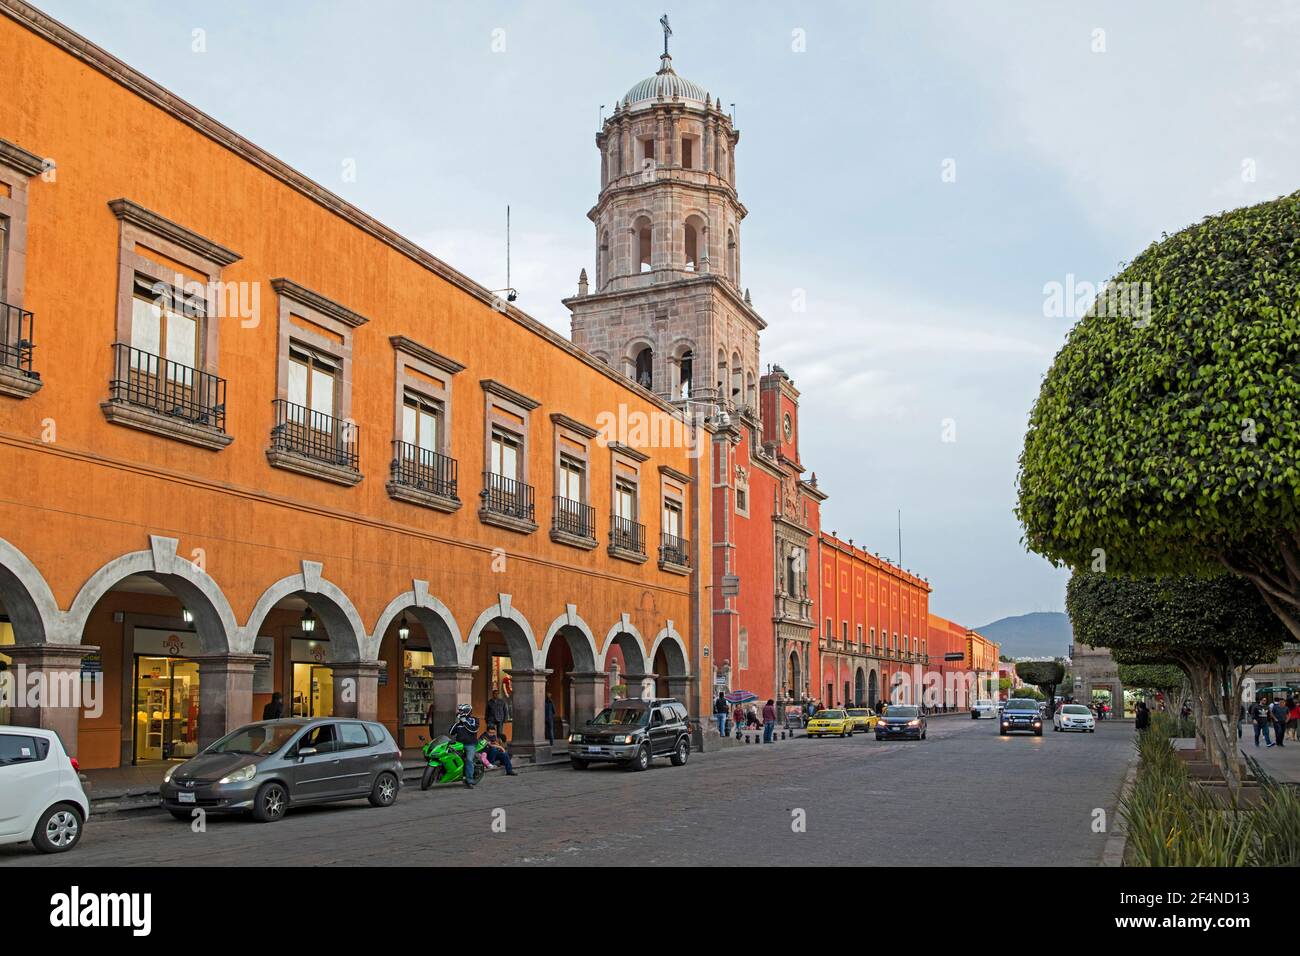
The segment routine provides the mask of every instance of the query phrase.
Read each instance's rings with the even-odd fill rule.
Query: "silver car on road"
[[[262,823],[280,819],[289,807],[366,797],[376,807],[390,806],[396,799],[402,780],[401,752],[387,728],[378,723],[346,718],[293,718],[257,722],[242,727],[215,742],[194,757],[167,770],[160,788],[161,805],[178,819],[190,820],[196,809],[219,813],[248,813]]]

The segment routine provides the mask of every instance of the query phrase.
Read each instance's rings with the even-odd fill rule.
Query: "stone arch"
[[[154,578],[167,586],[191,613],[202,651],[207,654],[221,654],[239,650],[239,630],[229,602],[216,582],[194,563],[177,556],[178,539],[150,535],[150,549],[125,554],[103,565],[83,584],[66,616],[60,642],[79,644],[90,614],[99,601],[115,586],[129,576],[139,574]]]
[[[666,625],[655,637],[648,658],[653,663],[661,647],[665,652],[665,657],[670,669],[669,674],[660,676],[681,677],[691,674],[689,658],[684,640],[674,627],[673,622],[669,620]]]
[[[631,622],[628,613],[623,613],[618,621],[608,630],[597,661],[597,669],[607,671],[610,651],[616,644],[621,651],[625,662],[629,668],[636,666],[639,672],[644,674],[650,671],[650,658],[646,655],[644,638]]]
[[[412,589],[395,597],[381,613],[369,638],[370,658],[377,658],[384,635],[395,619],[409,610],[418,620],[428,637],[435,662],[448,664],[460,661],[462,640],[459,628],[452,613],[441,601],[429,594],[427,581],[414,580]]]
[[[599,654],[596,648],[594,636],[588,625],[576,612],[576,605],[568,604],[565,613],[554,620],[548,629],[537,657],[543,664],[547,659],[553,639],[561,635],[567,642],[574,659],[575,669],[588,672],[596,670]]]
[[[13,626],[15,642],[20,643],[43,643],[49,641],[74,644],[60,633],[60,624],[63,616],[48,584],[33,563],[15,546],[0,537],[0,600]]]
[[[461,665],[467,667],[472,666],[474,650],[480,642],[482,632],[489,624],[495,624],[504,636],[511,653],[512,661],[519,661],[516,667],[523,665],[533,669],[540,669],[543,665],[532,629],[525,616],[512,605],[511,595],[502,593],[498,597],[498,603],[487,608],[478,616],[470,630],[466,642],[459,647]]]
[[[653,246],[654,232],[652,218],[647,214],[640,214],[635,217],[630,227],[631,248],[633,253],[632,260],[633,268],[629,271],[634,275],[653,271]]]
[[[855,671],[853,691],[853,703],[858,706],[868,706],[866,680],[866,676],[863,667],[858,666]]]
[[[874,708],[880,699],[880,682],[877,670],[873,667],[870,671],[868,677],[867,702],[867,706]]]
[[[243,629],[240,638],[241,650],[251,652],[259,628],[272,608],[285,598],[299,593],[314,613],[324,624],[330,639],[331,664],[376,659],[377,645],[373,646],[356,608],[341,588],[321,576],[322,566],[320,562],[302,561],[302,571],[281,579],[269,587],[259,598]]]

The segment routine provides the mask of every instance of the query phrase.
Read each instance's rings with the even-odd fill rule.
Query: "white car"
[[[992,700],[987,699],[985,700],[977,700],[972,707],[971,712],[972,719],[996,719],[998,712],[998,703]]]
[[[0,791],[5,797],[0,803],[0,845],[31,842],[42,852],[54,853],[70,851],[80,840],[89,811],[89,804],[80,781],[77,764],[66,752],[55,731],[28,727],[0,726]]]
[[[1095,732],[1095,719],[1091,711],[1086,706],[1077,704],[1063,704],[1053,716],[1053,731],[1066,731]]]

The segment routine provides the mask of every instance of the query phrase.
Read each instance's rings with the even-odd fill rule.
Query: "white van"
[[[972,707],[971,712],[972,719],[996,719],[998,710],[997,704],[994,700],[986,699],[984,700],[977,700]]]
[[[0,726],[0,791],[5,797],[0,803],[0,845],[29,842],[45,853],[67,852],[79,843],[89,811],[89,804],[81,784],[76,763],[66,752],[55,731],[28,727]]]

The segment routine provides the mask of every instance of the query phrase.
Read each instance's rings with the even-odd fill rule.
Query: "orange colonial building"
[[[876,706],[881,700],[896,699],[893,690],[899,684],[902,702],[914,702],[913,683],[899,683],[900,679],[910,681],[919,667],[923,672],[932,661],[927,623],[930,584],[922,578],[829,533],[823,532],[818,536],[815,559],[819,570],[814,611],[822,630],[818,643],[821,681],[811,692],[826,706]]]
[[[430,705],[443,726],[458,702],[472,700],[479,714],[492,690],[509,701],[514,749],[545,752],[547,695],[562,720],[577,721],[603,704],[612,684],[641,689],[648,677],[699,712],[700,635],[710,626],[698,599],[709,587],[710,429],[684,422],[676,407],[568,342],[431,255],[69,30],[16,0],[0,0],[0,54],[9,84],[0,102],[0,217],[5,239],[0,285],[0,452],[9,481],[0,508],[0,635],[6,665],[29,676],[101,678],[98,707],[20,695],[0,719],[56,727],[87,769],[181,757],[261,713],[272,692],[282,693],[287,714],[354,714],[383,721],[406,746],[415,743]],[[602,428],[617,411],[679,424],[624,445]]]

